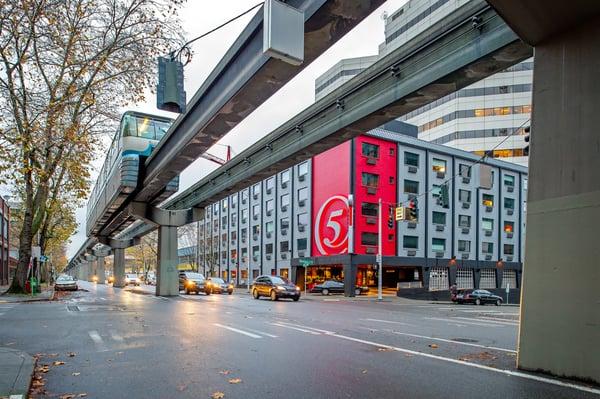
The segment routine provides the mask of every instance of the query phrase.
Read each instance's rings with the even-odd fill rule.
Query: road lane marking
[[[516,324],[520,324],[518,320],[512,320],[500,318],[492,317],[481,316],[478,318],[483,319],[484,319],[492,321],[494,320],[504,322]]]
[[[252,331],[252,332],[273,338],[278,338],[278,336],[273,334],[268,333],[258,330],[253,329],[245,326],[244,328],[247,330]]]
[[[332,331],[321,329],[303,325],[291,323],[289,322],[279,322],[280,324],[284,324],[286,325],[295,327],[300,328],[312,330],[320,333],[327,334],[334,334],[334,332]]]
[[[222,328],[244,335],[257,339],[263,338],[262,337],[262,336],[246,331],[231,327],[227,326],[217,323],[212,323],[216,326]]]
[[[455,319],[465,320],[469,321],[487,323],[516,326],[518,325],[518,323],[507,321],[502,321],[489,320],[484,317],[474,318],[462,317],[458,317],[452,317]]]
[[[464,342],[456,341],[450,339],[446,339],[434,337],[426,336],[415,334],[406,333],[395,331],[391,332],[395,334],[419,338],[426,339],[434,340],[444,342],[456,344],[476,347],[489,349],[506,352],[513,353],[518,353],[514,350],[509,349],[496,347],[477,344]]]
[[[465,361],[431,354],[393,346],[334,333],[329,336],[368,345],[391,350],[398,352],[427,358],[461,365],[511,376],[522,378],[559,386],[592,393],[595,394],[600,394],[600,389],[590,387],[539,376],[513,370],[495,368],[475,363]]]
[[[112,330],[111,329],[110,334],[113,340],[120,342],[123,342],[124,340],[125,339],[116,332],[117,331]]]
[[[319,332],[306,329],[283,324],[279,323],[270,323],[270,324],[281,327],[299,331],[307,333],[314,335],[321,335],[321,333]]]
[[[102,338],[101,337],[97,331],[93,330],[92,331],[88,331],[88,333],[90,337],[94,342],[98,351],[106,351],[108,350],[105,345]]]
[[[363,318],[365,319],[360,319],[360,320],[377,322],[382,323],[395,324],[399,324],[409,326],[413,326],[415,325],[403,322],[393,321],[377,319],[367,318]]]
[[[479,322],[469,321],[457,320],[452,320],[457,318],[456,317],[448,318],[426,317],[424,319],[434,320],[447,322],[448,324],[452,323],[465,324],[481,326],[486,327],[507,327],[507,325],[499,324],[495,324]],[[468,320],[472,320],[474,319],[470,319]]]

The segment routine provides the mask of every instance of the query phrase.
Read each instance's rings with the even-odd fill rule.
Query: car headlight
[[[229,284],[228,288],[233,288],[233,284]]]
[[[298,286],[295,287],[296,291],[300,291],[300,287]]]
[[[194,281],[188,280],[187,283],[187,285],[191,285],[189,286],[195,285],[195,282]]]
[[[279,290],[284,291],[285,289],[285,287],[283,286],[277,286],[276,289]]]

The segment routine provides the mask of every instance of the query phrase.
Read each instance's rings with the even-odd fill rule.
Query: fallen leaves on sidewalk
[[[459,360],[464,361],[477,361],[475,360],[485,361],[496,360],[497,356],[493,355],[493,354],[486,351],[477,353],[474,354],[470,354],[459,357]]]
[[[87,397],[87,393],[81,393],[77,396],[81,398],[82,397]]]
[[[428,346],[433,349],[437,349],[438,347],[438,345],[436,344],[429,344]]]
[[[54,366],[58,366],[63,365],[66,363],[63,361],[55,361],[51,364]]]
[[[71,399],[75,398],[75,394],[64,394],[59,397],[59,399]]]
[[[45,373],[49,372],[49,365],[45,364],[43,364],[43,365],[37,368],[36,371],[37,372]]]
[[[76,355],[76,353],[72,352],[68,352],[67,355],[69,357],[75,357]]]
[[[226,395],[222,392],[216,391],[218,392],[214,392],[211,396],[211,399],[223,399],[225,396]]]
[[[242,382],[243,381],[239,378],[232,378],[227,381],[231,384],[237,384]]]
[[[379,347],[378,346],[377,351],[382,352],[389,351],[390,349],[391,348],[383,347]]]
[[[220,373],[218,374],[227,375],[231,373],[231,371],[229,370],[222,370],[218,372]]]
[[[72,376],[78,376],[82,373],[78,372],[74,372],[73,371]]]
[[[367,370],[365,369],[364,369],[360,372],[363,374],[367,374]]]

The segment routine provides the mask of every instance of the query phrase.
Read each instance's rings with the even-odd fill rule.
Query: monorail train
[[[129,194],[137,188],[141,162],[152,153],[157,144],[166,133],[174,120],[168,118],[131,111],[127,111],[122,116],[119,127],[112,141],[102,168],[87,204],[86,232],[88,236],[98,235],[101,228],[112,215],[123,203]],[[176,192],[178,188],[178,179],[176,179],[167,186],[167,192]]]

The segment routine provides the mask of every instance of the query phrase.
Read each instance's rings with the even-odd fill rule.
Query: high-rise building
[[[480,155],[486,155],[527,166],[527,157],[523,154],[524,142],[523,128],[528,125],[531,112],[531,100],[533,69],[533,59],[529,59],[507,69],[404,115],[398,115],[398,119],[418,126],[419,138],[424,140],[457,148]],[[401,46],[455,10],[471,0],[411,0],[398,10],[385,18],[385,42],[379,46],[379,55],[342,60],[316,80],[315,95],[317,101],[358,74],[382,57]]]

